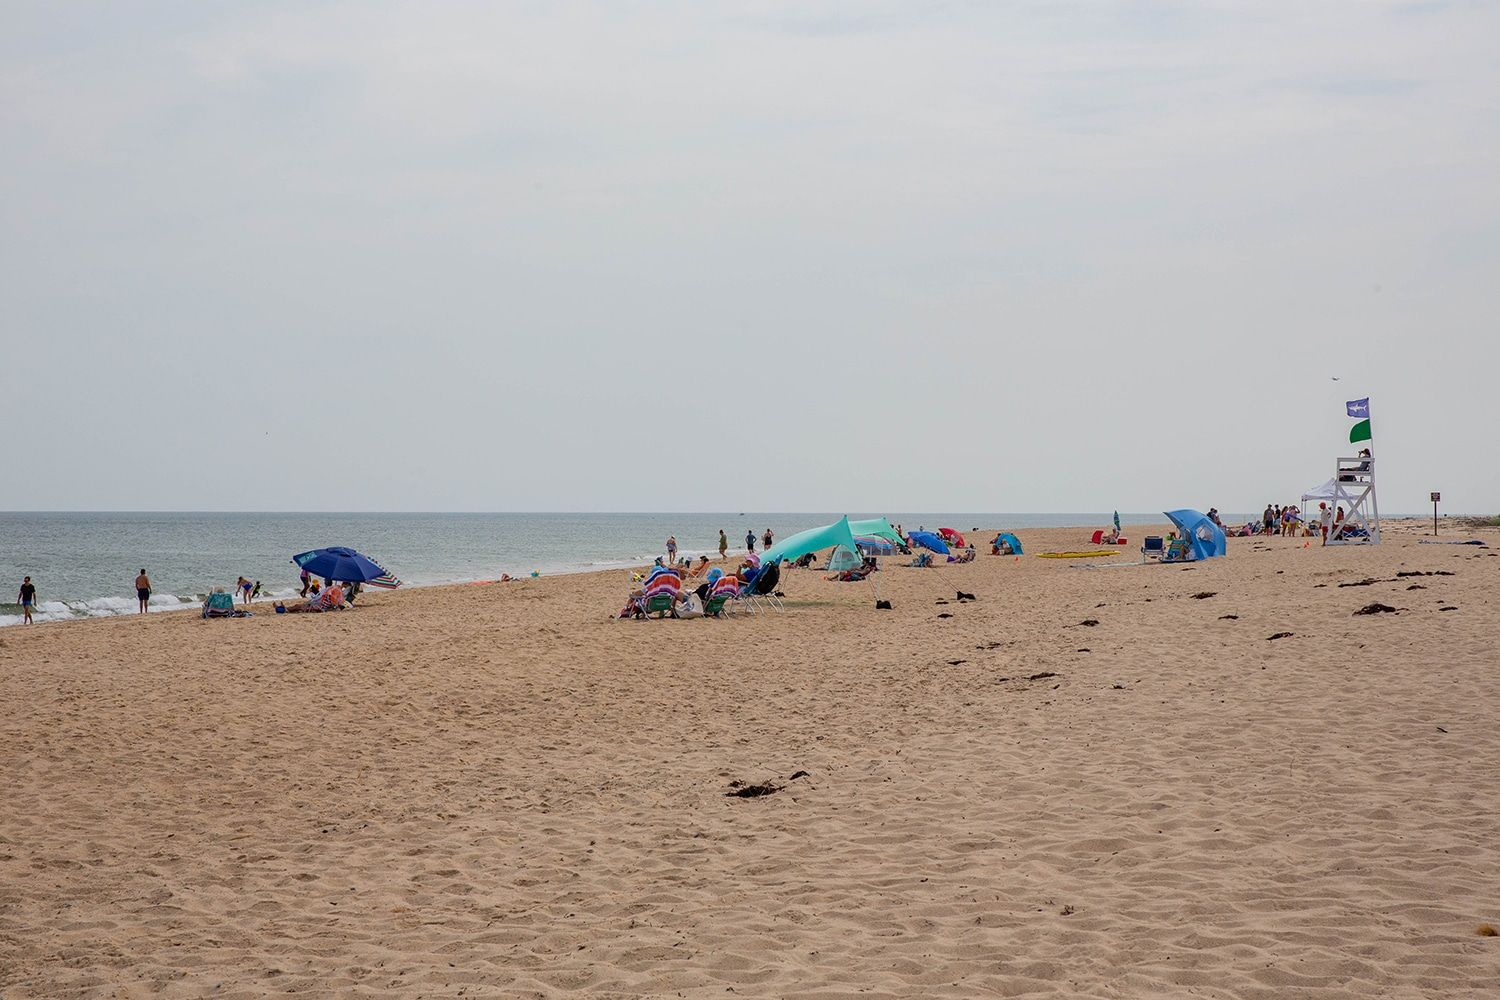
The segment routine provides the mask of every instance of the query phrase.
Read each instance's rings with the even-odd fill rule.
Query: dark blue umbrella
[[[948,554],[950,550],[946,542],[935,533],[923,531],[913,531],[908,534],[909,543],[923,547],[940,554]]]
[[[337,546],[312,550],[294,556],[292,562],[308,572],[331,581],[369,583],[375,586],[391,588],[399,586],[400,582],[374,560],[350,548]]]

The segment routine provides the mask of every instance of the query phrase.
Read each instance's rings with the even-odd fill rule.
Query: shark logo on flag
[[[1369,397],[1346,402],[1347,415],[1351,417],[1368,418],[1370,414],[1369,411]]]

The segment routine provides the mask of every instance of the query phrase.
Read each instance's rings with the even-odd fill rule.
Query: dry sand
[[[875,611],[873,584],[836,585],[807,570],[787,575],[788,612],[723,620],[610,622],[627,586],[622,572],[376,595],[351,614],[204,622],[188,613],[0,631],[0,996],[558,996],[969,996],[1494,997],[1500,980],[1500,940],[1475,933],[1500,919],[1500,665],[1496,652],[1500,533],[1487,548],[1419,545],[1411,523],[1374,549],[1303,549],[1301,539],[1232,540],[1229,558],[1189,567],[1079,568],[1061,560],[992,558],[926,571],[889,567],[879,577],[894,610]],[[1028,551],[1077,547],[1084,531],[1020,531]],[[785,785],[762,799],[725,797],[733,780]],[[1371,601],[1402,610],[1356,618]],[[963,589],[979,601],[937,605]],[[1396,579],[1397,570],[1455,573]]]

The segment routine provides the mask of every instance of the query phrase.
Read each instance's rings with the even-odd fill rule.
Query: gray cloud
[[[1485,6],[1265,5],[460,5],[366,4],[12,6],[0,48],[1,397],[22,426],[0,477],[0,508],[531,509],[1148,509],[1185,503],[1254,508],[1324,479],[1346,429],[1342,399],[1372,394],[1386,509],[1419,509],[1433,487],[1467,510],[1500,508],[1500,475],[1472,458],[1488,413],[1497,228],[1494,10]]]

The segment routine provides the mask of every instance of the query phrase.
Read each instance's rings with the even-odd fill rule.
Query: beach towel
[[[674,599],[681,594],[682,587],[681,582],[676,576],[668,574],[659,577],[643,586],[642,591],[643,598],[648,599],[659,596],[668,596]]]
[[[209,595],[205,600],[202,611],[202,618],[206,619],[217,618],[235,618],[250,617],[252,612],[235,609],[232,595],[224,592],[218,592]]]
[[[1107,550],[1105,551],[1079,552],[1046,552],[1036,554],[1040,558],[1097,558],[1113,556],[1117,554],[1118,550]]]

